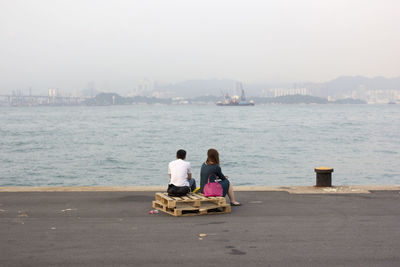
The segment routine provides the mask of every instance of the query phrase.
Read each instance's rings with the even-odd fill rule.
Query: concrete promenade
[[[357,186],[317,189],[310,187],[284,187],[268,188],[238,188],[237,198],[244,206],[232,208],[232,214],[185,217],[174,217],[163,213],[148,214],[156,190],[161,188],[93,188],[0,188],[0,266],[232,266],[400,266],[400,186],[378,187]]]

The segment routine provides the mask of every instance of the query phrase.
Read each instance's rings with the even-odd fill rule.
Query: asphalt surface
[[[375,191],[370,194],[324,194],[302,195],[283,192],[237,192],[237,198],[244,206],[233,207],[230,214],[183,217],[175,217],[162,213],[148,215],[155,192],[0,192],[0,266],[276,266],[400,266],[400,191]]]

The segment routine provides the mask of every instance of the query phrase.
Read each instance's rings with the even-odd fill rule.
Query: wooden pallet
[[[153,201],[153,208],[157,209],[174,216],[190,216],[210,214],[218,214],[229,213],[231,212],[231,208],[229,204],[226,204],[226,201],[224,197],[205,197],[201,194],[188,194],[187,196],[179,197],[172,197],[168,196],[168,193],[155,193],[155,201]]]

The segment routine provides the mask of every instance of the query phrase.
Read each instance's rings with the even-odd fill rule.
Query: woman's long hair
[[[207,153],[207,157],[206,164],[208,165],[213,164],[217,164],[219,166],[220,163],[219,158],[219,154],[217,150],[212,148],[210,149],[209,149]]]

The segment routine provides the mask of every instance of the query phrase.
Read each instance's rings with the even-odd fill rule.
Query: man
[[[169,195],[185,195],[191,191],[193,191],[196,189],[196,185],[195,181],[192,177],[191,169],[190,166],[190,162],[185,161],[186,157],[186,150],[181,149],[176,152],[176,160],[170,162],[168,166],[168,172],[170,179],[168,190]]]

